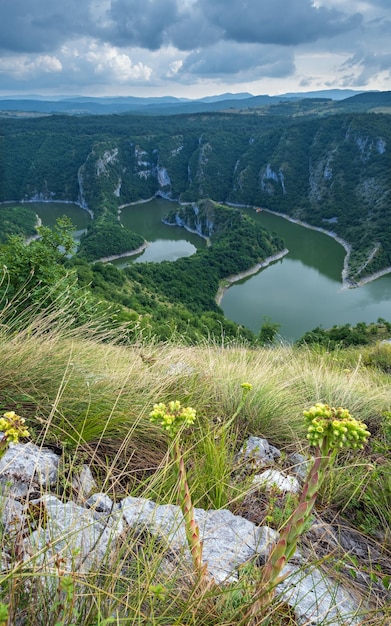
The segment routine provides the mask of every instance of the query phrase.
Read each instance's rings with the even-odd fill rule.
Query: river
[[[391,321],[391,273],[361,287],[353,289],[342,289],[341,276],[345,254],[344,248],[331,237],[322,233],[295,224],[287,220],[264,211],[256,213],[251,209],[245,209],[252,217],[266,228],[275,232],[283,238],[290,253],[258,273],[231,286],[224,295],[220,305],[227,317],[257,332],[265,319],[270,319],[280,325],[280,335],[289,342],[300,337],[307,331],[319,326],[326,328],[347,323],[374,322],[380,317]]]
[[[113,261],[116,266],[121,268],[132,262],[159,262],[165,260],[174,261],[178,258],[194,254],[197,250],[206,246],[205,240],[197,235],[177,226],[167,226],[161,221],[173,207],[173,203],[159,197],[149,202],[126,206],[121,209],[121,222],[132,230],[141,234],[148,242],[148,246],[138,255]]]
[[[17,206],[18,204],[30,209],[34,213],[41,219],[43,225],[51,227],[55,225],[57,219],[65,215],[69,217],[75,227],[73,234],[76,241],[78,240],[82,233],[84,233],[91,219],[91,217],[89,213],[78,205],[70,202],[27,202],[25,203],[11,202],[2,203],[3,206]]]
[[[224,294],[220,305],[227,317],[257,332],[266,318],[280,324],[280,336],[290,342],[317,326],[329,327],[346,323],[373,322],[381,317],[391,321],[391,274],[382,277],[359,288],[342,290],[341,276],[345,254],[344,248],[332,238],[324,234],[290,222],[285,219],[266,212],[257,213],[251,209],[243,209],[267,229],[275,232],[283,238],[289,251],[287,255],[255,274],[232,285]],[[205,241],[200,237],[181,228],[164,225],[160,220],[173,206],[169,201],[158,198],[150,202],[121,208],[121,221],[131,229],[141,234],[150,244],[140,255],[114,261],[120,267],[132,262],[171,260],[195,253],[197,249],[205,246]],[[68,215],[77,227],[76,238],[86,227],[90,218],[88,213],[75,205],[48,203],[34,204],[30,206],[41,217],[44,224],[52,225],[57,217],[64,214]]]

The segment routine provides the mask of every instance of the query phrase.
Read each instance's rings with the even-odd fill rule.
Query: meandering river
[[[157,198],[149,202],[123,207],[121,211],[121,222],[132,230],[139,233],[148,241],[148,245],[142,253],[126,259],[120,259],[112,262],[120,268],[131,262],[146,262],[150,261],[159,262],[163,260],[174,261],[178,258],[194,254],[198,249],[206,246],[205,240],[197,235],[177,226],[167,226],[161,221],[173,207],[173,203],[161,198]]]
[[[332,238],[324,234],[290,222],[285,219],[265,212],[257,213],[251,209],[244,209],[267,229],[275,232],[283,238],[289,251],[287,255],[257,273],[229,287],[221,301],[221,307],[227,317],[258,332],[264,320],[268,318],[279,324],[281,337],[288,341],[296,340],[307,331],[317,326],[329,327],[338,324],[376,321],[380,316],[391,321],[391,273],[356,289],[342,290],[341,274],[345,255],[345,249]],[[164,225],[160,220],[172,207],[172,203],[159,198],[150,202],[122,208],[121,221],[131,229],[141,234],[150,244],[139,256],[116,260],[117,265],[121,267],[131,262],[171,260],[192,254],[199,248],[205,246],[205,241],[200,237],[181,228]],[[59,215],[68,214],[77,227],[76,236],[88,225],[89,215],[78,206],[63,204],[34,204],[30,206],[41,217],[44,224],[52,224]]]
[[[221,302],[221,307],[227,317],[257,332],[265,319],[269,318],[280,325],[280,336],[289,341],[299,338],[307,331],[319,326],[326,328],[346,323],[355,324],[362,321],[367,323],[376,321],[380,316],[391,321],[391,273],[356,289],[342,289],[341,276],[345,254],[345,249],[330,236],[298,225],[264,211],[257,213],[250,209],[245,210],[266,228],[275,232],[283,238],[290,252],[280,260],[255,275],[234,284],[227,290]]]

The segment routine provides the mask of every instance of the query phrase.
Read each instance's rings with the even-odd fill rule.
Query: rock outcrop
[[[19,554],[24,560],[39,566],[43,579],[55,587],[53,580],[54,564],[60,554],[64,572],[78,571],[85,573],[105,563],[109,568],[111,555],[117,545],[125,541],[142,543],[145,537],[152,538],[169,567],[184,567],[191,571],[191,557],[186,540],[183,516],[180,507],[169,504],[160,505],[143,497],[126,497],[116,504],[106,493],[99,493],[88,466],[84,466],[73,480],[74,500],[62,501],[55,492],[60,459],[55,452],[29,444],[12,444],[0,463],[0,481],[3,494],[0,501],[3,526],[14,542],[19,542]],[[247,563],[263,564],[279,533],[265,525],[260,526],[228,510],[211,510],[195,509],[195,515],[203,543],[203,559],[207,567],[208,576],[218,585],[226,585],[238,578],[238,569]],[[362,595],[356,594],[329,576],[317,566],[310,564],[304,551],[298,550],[283,571],[284,579],[276,589],[281,599],[293,607],[298,624],[325,624],[329,626],[356,625],[363,623],[360,618],[365,603]],[[281,453],[264,439],[251,437],[241,452],[242,460],[262,470],[263,478],[261,482],[264,488],[291,489],[292,485],[298,488],[303,476],[303,469],[310,462],[300,455],[293,455],[291,460],[296,474],[269,468]],[[11,554],[3,554],[2,563],[3,572],[11,566]],[[315,522],[314,531],[321,532]]]

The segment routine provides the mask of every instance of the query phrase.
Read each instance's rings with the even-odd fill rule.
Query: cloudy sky
[[[122,95],[149,96],[170,95],[193,98],[229,92],[247,91],[256,95],[335,88],[391,90],[391,0],[44,0],[0,0],[0,94],[87,95]]]

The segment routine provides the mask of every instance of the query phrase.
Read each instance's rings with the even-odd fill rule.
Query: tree
[[[53,229],[43,226],[38,228],[38,238],[27,244],[21,236],[11,236],[6,244],[0,247],[0,267],[2,267],[2,276],[0,282],[0,307],[3,311],[7,309],[13,313],[24,310],[39,303],[39,308],[44,308],[55,302],[61,307],[71,297],[76,295],[77,283],[76,272],[67,270],[65,266],[65,262],[74,249],[75,244],[71,233],[74,228],[69,218],[65,217],[59,219]]]
[[[261,327],[260,331],[258,335],[258,342],[262,345],[269,345],[273,344],[275,340],[281,325],[272,321],[270,318],[264,318],[264,321]]]

